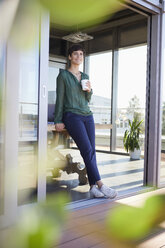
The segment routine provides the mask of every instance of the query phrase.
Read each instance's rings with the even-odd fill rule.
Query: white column
[[[5,137],[4,144],[5,142],[4,161],[5,161],[4,166],[4,217],[2,221],[1,226],[6,226],[12,223],[15,219],[17,208],[17,173],[18,145],[19,123],[18,124],[19,118],[18,106],[19,96],[19,54],[18,50],[9,43],[8,42],[7,48],[6,71],[6,82],[5,89],[6,93],[5,98]]]
[[[47,153],[47,117],[48,99],[47,101],[48,95],[48,91],[47,89],[48,79],[49,47],[49,14],[45,12],[41,15],[40,46],[40,80],[39,85],[40,83],[39,92],[39,126],[38,147],[38,200],[44,200],[46,197],[46,175]]]

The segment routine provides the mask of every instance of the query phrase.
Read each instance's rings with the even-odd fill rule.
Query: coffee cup
[[[89,89],[87,85],[87,82],[90,80],[86,79],[85,79],[81,80],[82,91],[83,90],[85,91]]]

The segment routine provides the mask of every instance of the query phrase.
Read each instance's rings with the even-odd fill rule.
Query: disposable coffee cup
[[[87,82],[90,81],[88,79],[85,79],[81,80],[82,91],[83,90],[85,91],[88,90]]]

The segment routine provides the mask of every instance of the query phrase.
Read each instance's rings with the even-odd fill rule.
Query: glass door
[[[89,79],[90,79],[93,91],[92,100],[91,98],[90,106],[91,110],[92,110],[95,122],[96,146],[96,150],[110,151],[110,135],[112,126],[111,123],[111,89],[112,67],[112,53],[113,52],[109,51],[104,53],[94,54],[89,56]]]
[[[37,40],[36,44],[32,50],[22,53],[20,57],[20,71],[19,94],[19,135],[18,158],[18,205],[20,205],[35,201],[37,200],[36,196],[37,196],[37,161],[38,137],[38,113],[39,103],[38,99],[39,65],[39,43]]]
[[[47,141],[48,146],[47,147],[48,154],[47,173],[46,172],[47,178],[47,188],[46,186],[47,193],[51,193],[52,190],[55,191],[57,187],[57,181],[54,180],[54,177],[58,176],[56,172],[56,168],[59,167],[62,162],[63,164],[64,157],[60,151],[61,148],[64,148],[64,144],[63,135],[61,135],[55,131],[54,122],[54,116],[56,97],[56,81],[57,77],[60,72],[60,70],[66,69],[66,64],[67,60],[63,59],[50,58],[49,63],[49,71],[48,76],[49,74],[48,81],[48,107],[47,105],[48,113],[48,117],[47,122],[48,124]]]
[[[117,144],[113,148],[113,152],[120,152],[125,153],[123,142],[124,133],[127,128],[128,130],[128,120],[132,121],[134,118],[138,118],[139,121],[143,120],[142,126],[141,143],[142,155],[144,155],[145,125],[145,115],[146,93],[146,83],[147,61],[147,45],[142,45],[138,46],[121,49],[119,49],[118,54],[118,84],[117,89],[118,87],[117,94],[117,111],[115,121],[116,125],[115,144]]]
[[[36,23],[36,38],[34,46],[27,50],[22,51],[17,48],[10,42],[7,43],[6,48],[0,43],[0,108],[1,111],[5,106],[5,111],[4,120],[2,110],[0,113],[0,228],[10,225],[17,218],[17,214],[26,204],[46,198],[46,168],[46,160],[47,138],[47,117],[46,113],[47,103],[47,95],[48,65],[49,31],[49,14],[42,13],[41,19],[37,16],[38,20]],[[44,160],[44,164],[39,162]]]
[[[48,88],[48,109],[50,104],[55,104],[56,98],[56,80],[59,73],[61,69],[66,69],[66,64],[65,62],[61,63],[56,61],[50,60],[49,63],[49,71]],[[48,117],[48,121],[50,120],[51,123],[50,117],[49,115]]]
[[[18,195],[17,204],[20,206],[46,199],[46,171],[47,139],[47,90],[48,78],[49,32],[49,14],[43,13],[40,20],[38,19],[36,31],[36,40],[31,49],[20,54],[19,73],[19,132],[18,155]],[[41,20],[41,25],[39,24]]]
[[[116,160],[115,172],[118,177],[117,186],[121,190],[128,190],[126,189],[136,190],[143,186],[144,168],[144,146],[145,134],[146,96],[146,83],[147,61],[147,45],[143,44],[142,45],[129,47],[118,50],[118,69],[116,93],[117,98],[116,103],[113,129],[112,129],[114,141],[113,143],[112,150],[115,154]],[[125,130],[129,130],[129,121],[133,121],[136,117],[139,123],[142,119],[143,121],[141,127],[140,141],[141,155],[139,159],[131,159],[130,156],[125,156],[127,152],[124,148],[123,141]]]
[[[52,59],[50,59],[49,64],[49,69],[48,86],[48,124],[54,124],[54,113],[56,98],[56,81],[57,77],[60,72],[60,70],[66,69],[66,63],[64,59],[63,62],[59,62],[55,61]]]

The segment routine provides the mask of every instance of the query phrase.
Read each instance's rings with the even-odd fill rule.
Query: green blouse
[[[91,98],[92,92],[83,91],[81,87],[81,85],[77,78],[70,72],[67,70],[62,70],[59,74],[57,78],[56,96],[55,113],[54,123],[62,123],[63,114],[66,112],[70,112],[86,116],[93,114],[89,107],[88,104]],[[81,80],[84,79],[89,79],[88,75],[82,72],[81,73]]]

